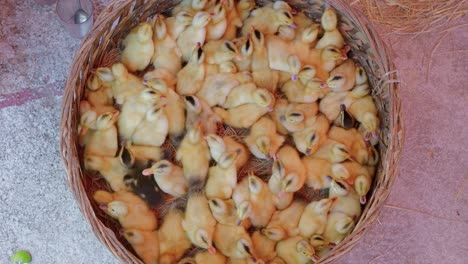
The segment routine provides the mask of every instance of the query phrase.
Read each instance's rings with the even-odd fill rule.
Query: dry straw
[[[82,164],[82,152],[78,144],[77,130],[79,119],[79,103],[84,95],[84,87],[90,71],[101,66],[106,66],[116,61],[119,42],[134,26],[158,13],[167,11],[179,1],[155,0],[117,0],[111,2],[100,14],[91,31],[83,41],[75,57],[67,80],[63,97],[61,128],[61,152],[70,187],[81,210],[96,236],[124,263],[142,263],[135,255],[128,243],[119,234],[119,225],[113,220],[105,216],[92,199],[92,195],[95,190],[107,187],[104,180],[85,173]],[[296,8],[313,18],[319,18],[326,6],[330,5],[336,9],[340,16],[340,28],[348,44],[352,49],[352,56],[359,60],[366,70],[373,88],[372,93],[379,111],[381,123],[379,151],[381,159],[368,202],[354,231],[341,243],[322,259],[320,263],[330,263],[347,253],[365,233],[378,216],[389,193],[396,174],[404,136],[399,94],[399,85],[390,53],[365,16],[346,2],[337,0],[331,0],[326,4],[321,0],[293,0],[288,2]],[[317,198],[317,193],[312,190],[304,190],[301,194],[306,198]],[[224,131],[231,135],[234,131]],[[260,5],[266,1],[258,1]],[[266,169],[259,164],[260,169]]]

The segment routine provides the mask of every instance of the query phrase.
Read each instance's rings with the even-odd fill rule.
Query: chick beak
[[[268,112],[272,112],[274,110],[272,105],[271,105],[267,106],[267,108]]]
[[[305,152],[307,152],[304,154],[309,155],[311,154],[311,149],[309,148],[307,148]]]
[[[119,231],[119,235],[123,237],[125,232],[124,229],[120,229]]]
[[[296,29],[297,28],[297,24],[293,22],[290,26],[292,29]]]
[[[142,82],[145,86],[146,84],[147,86],[148,82],[147,80],[143,80]]]
[[[337,199],[337,197],[333,197],[332,199],[331,197],[331,202],[334,203]]]
[[[279,199],[280,198],[284,197],[285,193],[284,191],[280,191],[278,194]]]
[[[210,248],[209,246],[208,252],[211,254],[216,254],[216,250],[212,245]]]
[[[213,17],[216,15],[214,13],[210,13],[210,16]]]
[[[360,202],[362,205],[366,204],[367,201],[366,196],[360,196]]]
[[[379,139],[379,135],[377,131],[373,131],[375,132],[372,132],[372,135],[373,139],[377,139],[378,140]]]
[[[328,84],[326,83],[321,83],[319,87],[321,89],[328,87]]]
[[[99,208],[104,211],[107,211],[108,207],[107,205],[100,205]]]
[[[242,221],[239,219],[236,221],[236,225],[239,226],[240,225]]]
[[[120,113],[118,110],[114,112],[112,118],[117,118],[120,114]]]
[[[293,74],[291,77],[292,82],[293,81],[297,81],[298,79],[298,75],[297,74]]]
[[[281,115],[279,119],[280,119],[281,122],[285,122],[286,121],[286,117],[283,115]]]
[[[142,171],[142,175],[147,176],[149,176],[153,174],[153,172],[151,168],[148,168]]]
[[[238,54],[237,56],[236,54],[236,60],[240,61],[244,60],[243,59],[242,55]]]

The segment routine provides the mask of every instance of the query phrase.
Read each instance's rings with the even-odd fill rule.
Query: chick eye
[[[212,200],[212,204],[215,206],[219,206],[219,204],[216,200]]]
[[[228,43],[227,41],[225,45],[230,51],[235,52],[234,48],[233,48],[229,42]]]
[[[308,66],[307,66],[302,69],[304,70],[311,70],[312,68]]]
[[[132,232],[128,232],[127,235],[131,237],[135,234]]]
[[[287,181],[286,184],[288,187],[292,182],[291,178],[290,180]]]
[[[310,139],[310,143],[312,143],[316,138],[316,134],[313,134]]]
[[[363,73],[363,69],[361,67],[359,70],[359,75],[361,75],[362,77]]]
[[[343,79],[343,77],[341,76],[336,76],[332,78],[333,81],[337,81]]]
[[[157,167],[161,169],[166,168],[170,166],[167,164],[162,164]]]
[[[299,117],[303,115],[299,113],[292,113],[291,116],[295,117]]]
[[[187,96],[186,99],[191,105],[195,105],[195,99],[191,96]]]
[[[150,90],[146,93],[151,94],[153,94],[154,96],[155,92],[155,91]]]
[[[329,48],[328,51],[338,53],[338,51],[337,50],[333,48]]]
[[[202,56],[203,52],[203,51],[200,47],[197,52],[197,56],[199,60]]]
[[[336,182],[339,187],[343,189],[347,189],[346,188],[341,182]]]
[[[289,19],[291,19],[292,18],[290,14],[287,12],[282,13]]]
[[[202,242],[206,244],[208,244],[207,240],[203,237],[201,237]]]
[[[245,46],[247,51],[248,50],[250,49],[250,40],[247,40]]]
[[[260,40],[261,38],[261,34],[259,30],[258,32],[257,28],[254,32],[256,38]]]
[[[250,256],[251,254],[251,253],[250,249],[247,245],[243,244],[244,249]]]

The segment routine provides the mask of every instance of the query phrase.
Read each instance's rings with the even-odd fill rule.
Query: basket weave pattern
[[[84,94],[86,79],[90,70],[103,66],[108,66],[117,60],[119,42],[133,27],[158,13],[166,11],[179,2],[167,0],[117,0],[112,2],[103,11],[95,23],[91,31],[83,41],[75,57],[67,80],[63,97],[61,128],[61,148],[62,158],[67,172],[69,185],[82,212],[96,235],[123,263],[143,263],[136,256],[127,242],[120,236],[115,223],[103,214],[92,200],[92,194],[98,188],[105,185],[105,181],[90,177],[85,174],[80,161],[82,156],[78,142],[79,106]],[[368,20],[357,10],[353,9],[344,1],[330,0],[326,2],[337,10],[340,20],[340,29],[347,43],[352,49],[352,53],[366,69],[372,88],[372,95],[378,108],[381,122],[379,151],[381,160],[374,180],[371,197],[368,201],[362,215],[353,232],[349,235],[325,257],[319,263],[331,263],[349,251],[364,234],[377,217],[384,204],[396,175],[398,163],[403,144],[404,134],[399,95],[399,85],[390,53]],[[296,9],[304,12],[312,18],[320,18],[326,4],[321,0],[292,0],[287,2]],[[260,5],[266,1],[257,1]]]

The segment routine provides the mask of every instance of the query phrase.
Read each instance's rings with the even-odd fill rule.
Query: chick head
[[[285,174],[285,169],[281,161],[277,160],[275,160],[273,164],[272,171],[272,177],[275,177],[280,180],[284,178]]]
[[[328,87],[333,90],[339,89],[341,87],[345,84],[346,80],[346,79],[342,74],[338,73],[334,73],[328,78],[326,82]]]
[[[119,116],[119,111],[114,111],[116,112],[107,112],[102,114],[98,116],[95,122],[95,128],[98,130],[105,130],[110,128],[114,126],[114,124],[117,120],[118,114]]]
[[[280,227],[269,227],[261,230],[262,234],[266,236],[269,239],[275,241],[279,241],[287,237],[287,235],[284,229]]]
[[[209,200],[209,205],[210,209],[214,215],[224,215],[227,211],[226,202],[223,200],[219,198],[213,198]]]
[[[336,11],[330,8],[327,8],[323,14],[322,13],[321,22],[322,26],[325,31],[331,31],[336,29],[338,21]]]
[[[346,146],[340,143],[335,143],[332,148],[331,154],[338,160],[344,161],[345,160],[349,158],[350,156],[348,149]]]
[[[290,110],[286,112],[285,115],[280,117],[281,120],[282,118],[283,123],[287,129],[287,125],[290,124],[295,125],[301,123],[305,120],[305,116],[303,112],[295,110],[293,111]]]
[[[135,157],[128,147],[122,147],[117,154],[119,159],[120,164],[125,168],[132,168],[135,162]]]
[[[241,47],[240,51],[243,58],[246,58],[251,56],[253,52],[253,47],[252,42],[250,38],[246,38],[245,42],[241,45]]]
[[[306,142],[306,147],[305,154],[308,155],[312,154],[314,150],[316,150],[318,146],[320,139],[320,135],[316,133],[315,129],[307,129],[305,136]]]
[[[269,108],[270,111],[273,110],[274,102],[274,97],[267,89],[259,88],[261,89],[256,89],[253,94],[253,98],[256,104],[262,107],[266,107]]]
[[[240,221],[237,222],[239,226],[240,222],[241,221],[247,219],[250,215],[252,211],[252,204],[248,201],[244,201],[240,203],[236,211],[237,216]]]
[[[366,196],[370,188],[371,183],[369,177],[367,177],[364,175],[360,175],[356,177],[354,183],[354,188],[356,191],[356,192],[360,197],[360,199],[361,203],[365,204],[366,200]]]
[[[368,149],[368,154],[369,154],[368,158],[367,165],[372,166],[376,166],[379,160],[379,154],[375,147],[371,146],[369,146]]]
[[[178,13],[177,13],[175,17],[176,21],[182,25],[188,26],[188,25],[192,24],[193,19],[193,15],[190,12],[186,11],[182,11]]]
[[[197,229],[194,240],[196,246],[206,249],[212,254],[216,253],[216,249],[213,247],[212,242],[212,238],[209,234],[205,229]]]
[[[275,13],[275,17],[277,21],[280,26],[290,26],[295,27],[294,20],[293,22],[293,17],[290,11],[286,10],[277,10],[279,11]]]
[[[227,41],[224,41],[221,47],[221,51],[225,54],[227,59],[230,60],[237,58],[237,60],[242,60],[242,58],[239,53],[239,51],[235,44],[231,41],[225,40]]]
[[[152,40],[153,30],[151,24],[147,22],[146,22],[139,24],[137,31],[137,37],[138,41],[144,43],[149,41]]]
[[[141,232],[141,231],[135,229],[131,229],[129,230],[125,230],[123,234],[126,240],[130,242],[133,245],[140,244],[144,243],[144,238]]]
[[[370,112],[366,112],[363,117],[362,121],[362,125],[367,132],[374,132],[377,130],[378,124],[378,120],[375,114],[374,114]]]
[[[329,244],[329,242],[323,237],[324,236],[319,234],[315,234],[311,236],[309,242],[312,247],[317,250],[320,250],[326,248]]]
[[[337,48],[333,46],[328,46],[322,51],[321,58],[324,61],[338,61],[344,59],[344,57],[340,49]]]
[[[100,80],[107,82],[111,82],[115,80],[113,72],[114,71],[107,67],[100,67],[96,69],[95,74]]]
[[[211,13],[210,12],[212,22],[214,22],[215,23],[220,21],[226,17],[226,9],[223,3],[221,1],[215,5]]]
[[[356,78],[356,85],[361,85],[365,83],[367,83],[368,79],[365,69],[361,65],[357,65],[356,70],[355,68]]]
[[[88,110],[81,115],[80,120],[80,125],[82,129],[85,129],[94,127],[94,125],[97,119],[97,114],[95,111],[89,110]]]
[[[164,79],[156,78],[152,78],[154,79],[150,79],[144,82],[145,85],[151,88],[156,90],[161,93],[165,94],[168,90],[169,89],[167,83]]]
[[[289,71],[292,75],[291,76],[291,80],[295,81],[298,79],[298,75],[301,69],[301,62],[298,56],[296,55],[292,55],[288,56],[287,60]]]
[[[248,178],[248,187],[250,192],[254,194],[258,194],[262,191],[263,187],[263,181],[252,173],[249,173]]]
[[[106,211],[111,217],[117,218],[122,217],[128,214],[128,208],[126,204],[120,201],[113,201],[107,205]]]
[[[264,156],[264,158],[268,158],[270,157],[271,145],[271,141],[269,137],[267,136],[260,136],[256,138],[255,143],[255,144],[257,148]]]
[[[151,121],[159,120],[163,119],[167,119],[167,118],[164,112],[163,108],[157,105],[154,105],[153,107],[149,109],[146,113],[146,120]]]
[[[219,69],[220,73],[236,73],[238,70],[235,64],[231,61],[226,61],[228,62],[224,62],[220,64],[219,65]]]
[[[340,181],[332,180],[330,187],[334,193],[338,195],[339,196],[346,196],[349,192],[349,187],[344,181]]]
[[[300,183],[299,175],[298,177],[297,173],[290,173],[286,175],[285,176],[282,180],[282,190],[279,195],[280,197],[284,196],[284,193],[293,192],[297,191]]]
[[[325,198],[315,202],[314,211],[319,214],[323,214],[328,213],[334,202],[336,201],[336,197],[332,197],[334,198]]]
[[[236,244],[236,248],[238,252],[238,257],[245,258],[252,255],[252,247],[251,242],[243,238],[241,239],[239,239]]]
[[[143,89],[140,93],[139,96],[141,100],[141,102],[146,103],[150,105],[154,105],[161,99],[162,95],[157,90],[150,88],[145,88],[147,89]]]
[[[190,58],[190,63],[197,65],[199,65],[203,63],[205,58],[205,53],[200,45],[199,47],[195,48],[193,52],[192,53],[191,60]]]
[[[298,74],[298,77],[300,81],[304,84],[311,80],[315,77],[316,73],[316,68],[313,66],[309,65],[305,65]]]
[[[101,86],[101,82],[99,78],[96,74],[91,74],[88,78],[86,84],[87,82],[86,88],[90,90],[91,91],[97,91]]]
[[[241,154],[242,150],[238,149],[238,151],[228,152],[223,153],[220,157],[218,164],[218,166],[225,169],[230,167],[234,165],[239,155]]]
[[[151,168],[150,168],[143,170],[142,174],[146,176],[153,174],[155,178],[165,176],[171,173],[172,168],[172,164],[170,161],[166,160],[161,160],[152,165]]]
[[[311,246],[307,240],[303,239],[296,243],[296,252],[297,252],[306,257],[315,261],[318,259],[315,256],[315,251],[313,247]]]
[[[314,42],[317,38],[320,31],[320,27],[318,25],[314,24],[304,29],[301,36],[302,41],[306,43],[310,43]]]
[[[338,220],[335,224],[335,228],[338,233],[343,234],[348,234],[354,227],[354,220],[350,217],[343,214],[341,219]]]
[[[207,25],[211,20],[211,16],[209,13],[205,12],[198,12],[194,17],[191,25],[197,28],[203,28],[207,26]],[[205,0],[193,0],[196,1],[207,1]]]
[[[167,29],[165,21],[163,15],[158,14],[154,22],[154,31],[158,39],[161,40],[165,38],[167,34]]]
[[[204,9],[207,4],[209,0],[192,0],[192,8],[195,10],[200,10]]]
[[[185,103],[187,110],[188,111],[199,114],[202,110],[202,108],[201,104],[199,100],[196,96],[188,95],[190,96],[184,96],[183,99]]]
[[[112,65],[112,70],[113,78],[114,78],[118,80],[125,80],[128,78],[129,74],[127,68],[121,63],[116,63]]]
[[[260,31],[258,29],[254,29],[253,34],[251,34],[251,39],[255,49],[255,47],[264,47],[265,43],[265,41],[264,34]]]
[[[349,172],[346,167],[342,164],[338,163],[334,164],[333,163],[331,170],[332,170],[333,178],[337,180],[345,180],[349,178],[350,176]]]

